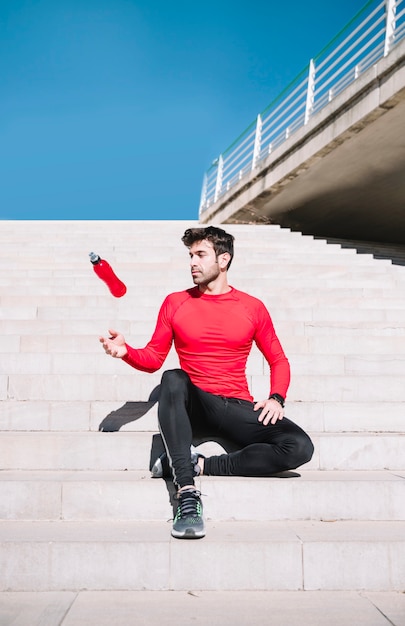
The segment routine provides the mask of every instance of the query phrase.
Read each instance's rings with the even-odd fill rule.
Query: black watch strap
[[[285,404],[285,400],[280,394],[274,393],[269,396],[269,399],[275,399],[284,409]]]

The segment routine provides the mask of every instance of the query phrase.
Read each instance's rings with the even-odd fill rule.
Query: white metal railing
[[[388,55],[398,42],[405,38],[405,0],[370,0],[354,17],[347,25],[317,56],[310,60],[309,65],[257,118],[212,164],[204,176],[199,215],[253,170],[260,166],[260,162],[270,154],[296,131],[307,124],[313,115],[318,112],[380,59]]]

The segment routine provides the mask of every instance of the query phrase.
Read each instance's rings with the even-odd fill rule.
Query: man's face
[[[220,274],[220,267],[212,244],[207,240],[202,240],[191,245],[189,249],[191,274],[194,284],[199,285],[207,285],[217,279]]]

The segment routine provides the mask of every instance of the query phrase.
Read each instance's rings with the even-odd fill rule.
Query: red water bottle
[[[109,264],[106,260],[99,258],[101,257],[93,252],[89,253],[90,260],[93,265],[93,268],[98,277],[105,282],[113,296],[118,298],[123,296],[126,293],[127,289],[124,283],[118,278]]]

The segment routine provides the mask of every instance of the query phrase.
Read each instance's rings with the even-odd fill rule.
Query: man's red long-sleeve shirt
[[[122,359],[136,369],[149,372],[157,371],[162,365],[171,347],[173,341],[179,358],[180,366],[189,376],[193,384],[203,390],[216,395],[253,401],[246,379],[246,362],[254,340],[269,364],[271,372],[271,392],[286,397],[290,379],[290,367],[274,329],[270,315],[263,303],[256,298],[233,288],[228,293],[217,295],[207,295],[200,292],[197,286],[184,291],[173,293],[166,297],[160,309],[155,330],[151,339],[144,349],[136,349],[127,345],[128,354]]]

